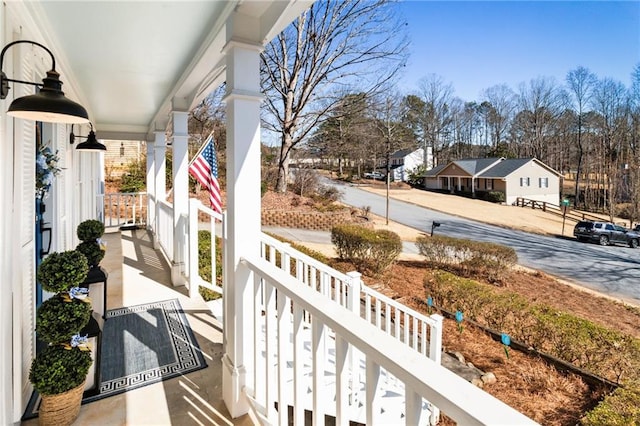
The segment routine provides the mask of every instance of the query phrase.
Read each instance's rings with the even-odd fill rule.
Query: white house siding
[[[9,350],[0,351],[0,424],[18,424],[33,390],[28,380],[28,372],[35,353],[35,201],[35,122],[7,117],[6,111],[14,98],[34,93],[34,86],[10,82],[10,91],[7,99],[0,101],[0,195],[5,207],[0,228],[0,288],[4,296],[0,298],[0,344]],[[96,208],[95,193],[100,184],[101,154],[76,153],[68,143],[69,127],[63,124],[46,124],[42,125],[42,141],[58,152],[62,172],[56,179],[49,195],[45,201],[46,209],[44,220],[53,227],[51,251],[64,251],[75,247],[75,228],[80,220],[95,217]],[[0,44],[2,48],[14,40],[33,40],[51,48],[57,60],[56,69],[65,83],[65,71],[59,54],[40,31],[24,2],[4,2],[0,7]],[[39,82],[51,67],[51,57],[42,49],[26,44],[17,44],[6,50],[2,69],[10,78]],[[64,91],[68,97],[75,99],[71,86],[65,84]],[[82,162],[84,167],[82,172],[77,166]]]
[[[531,161],[513,172],[506,177],[507,181],[506,204],[513,204],[519,196],[521,197],[538,201],[559,205],[559,194],[560,180],[559,175],[544,167],[535,161]],[[539,178],[548,178],[548,187],[540,187]],[[521,186],[520,181],[521,178],[529,178],[529,186]]]

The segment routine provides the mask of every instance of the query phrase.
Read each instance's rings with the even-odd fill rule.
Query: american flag
[[[203,145],[204,149],[201,149],[199,154],[194,158],[189,166],[189,172],[209,193],[211,207],[215,212],[222,213],[222,209],[220,188],[218,180],[218,166],[212,133],[207,139]]]

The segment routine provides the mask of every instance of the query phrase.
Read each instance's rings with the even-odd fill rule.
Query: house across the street
[[[492,192],[500,192],[504,194],[505,203],[512,204],[520,197],[558,205],[560,200],[560,184],[561,174],[536,158],[509,159],[501,158],[482,158],[480,159],[464,159],[452,161],[447,164],[436,166],[424,174],[424,187],[428,189],[443,190],[460,193],[470,193],[475,197],[480,197],[483,193]]]
[[[403,149],[395,151],[390,155],[389,164],[392,181],[408,181],[411,173],[415,172],[419,167],[426,164],[427,167],[431,167],[433,163],[432,147],[428,147],[426,157],[425,157],[423,148],[413,149]],[[381,158],[378,162],[377,170],[382,173],[386,174],[386,160]]]

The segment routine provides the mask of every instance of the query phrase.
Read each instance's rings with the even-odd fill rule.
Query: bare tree
[[[405,125],[403,119],[406,115],[405,109],[407,105],[400,94],[394,91],[390,91],[385,94],[378,96],[370,111],[371,113],[378,138],[383,142],[385,147],[386,169],[386,224],[389,224],[389,191],[391,175],[391,154],[396,150],[406,146],[407,141],[412,139],[410,133],[411,133]]]
[[[631,204],[630,219],[632,225],[640,216],[640,62],[635,67],[632,73],[631,78],[632,83],[629,92],[629,135],[628,142],[630,151],[629,168],[629,176]]]
[[[266,95],[264,122],[265,128],[279,134],[280,140],[279,170],[276,190],[286,193],[290,152],[340,104],[341,97],[335,93],[360,92],[370,96],[380,91],[384,85],[395,77],[405,60],[407,43],[405,25],[396,18],[392,0],[370,0],[340,1],[320,0],[315,3],[266,47],[262,55],[262,88]]]
[[[605,206],[612,221],[616,213],[615,207],[619,181],[622,173],[623,155],[624,114],[627,98],[627,91],[623,84],[608,78],[604,78],[597,83],[594,89],[592,101],[594,111],[598,114],[599,134],[601,153],[599,160],[603,165],[603,170],[601,183],[604,191]]]
[[[515,109],[515,93],[507,86],[503,84],[490,87],[483,92],[483,97],[489,105],[489,109],[487,118],[487,122],[489,129],[492,146],[495,149],[502,143]]]
[[[540,77],[532,80],[527,84],[523,83],[519,86],[518,102],[520,110],[513,125],[519,126],[522,137],[520,143],[524,145],[520,155],[533,156],[546,163],[547,159],[549,137],[554,134],[556,121],[563,111],[564,99],[563,93],[553,79]]]
[[[580,179],[584,154],[584,149],[582,136],[583,134],[585,108],[588,104],[591,97],[594,86],[597,80],[596,76],[590,72],[587,68],[581,66],[568,72],[566,82],[569,90],[569,94],[572,101],[577,121],[577,133],[576,137],[577,155],[577,163],[574,196],[577,203],[579,197]]]
[[[411,105],[415,108],[422,108],[411,112],[418,120],[419,127],[417,135],[422,140],[425,153],[431,148],[434,159],[434,163],[438,164],[440,152],[447,147],[444,136],[446,127],[452,122],[451,105],[453,98],[454,89],[450,83],[446,83],[442,77],[434,74],[431,74],[422,78],[419,83],[418,96],[422,102]]]

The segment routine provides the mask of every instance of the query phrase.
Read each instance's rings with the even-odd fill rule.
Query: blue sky
[[[466,101],[478,100],[482,90],[497,84],[506,84],[516,92],[519,84],[540,76],[553,77],[560,83],[564,82],[567,72],[579,66],[585,66],[600,78],[609,77],[629,86],[631,81],[630,75],[635,65],[640,63],[640,0],[629,1],[405,1],[399,6],[407,22],[411,39],[411,55],[399,88],[405,91],[417,90],[419,78],[435,73],[454,86],[455,95]]]

